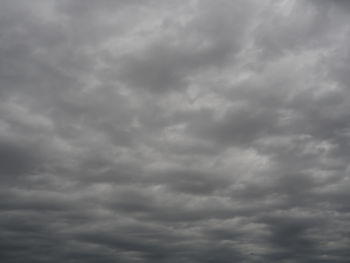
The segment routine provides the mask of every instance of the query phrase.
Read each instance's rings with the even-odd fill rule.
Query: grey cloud
[[[174,22],[166,17],[163,21],[163,25],[157,28],[162,32],[163,30],[166,37],[151,39],[149,45],[146,41],[146,47],[138,51],[115,58],[109,66],[108,78],[112,78],[124,82],[132,87],[151,90],[157,93],[164,91],[179,90],[184,90],[191,82],[192,75],[223,66],[235,57],[244,43],[245,37],[245,33],[244,28],[249,27],[249,21],[248,17],[243,16],[241,10],[248,10],[247,15],[250,15],[249,4],[240,1],[240,4],[231,4],[225,1],[212,4],[208,1],[201,1],[195,11],[190,13],[191,17],[190,21],[183,25],[178,25]],[[229,10],[234,14],[225,14]]]
[[[0,156],[2,163],[0,170],[3,176],[10,176],[23,175],[23,173],[31,174],[35,172],[39,168],[40,164],[40,160],[35,156],[31,152],[31,148],[27,149],[18,145],[7,142],[0,143]]]
[[[271,133],[275,128],[277,119],[274,112],[266,112],[262,109],[249,108],[245,110],[245,107],[239,108],[232,107],[234,108],[232,110],[228,110],[222,118],[218,120],[205,118],[202,123],[193,123],[193,128],[189,128],[196,134],[210,140],[220,140],[224,145],[232,144],[237,145],[247,143],[251,143],[254,139]]]
[[[0,9],[0,261],[9,263],[28,262],[164,262],[168,263],[225,262],[348,262],[350,241],[348,217],[349,159],[349,46],[349,7],[347,1],[206,1],[66,1],[1,1]]]
[[[278,252],[269,256],[274,260],[280,260],[284,258],[293,258],[299,261],[304,262],[311,262],[318,259],[315,257],[316,247],[316,242],[310,238],[307,237],[307,230],[316,226],[314,221],[312,225],[306,220],[289,219],[285,220],[283,219],[279,222],[278,218],[276,223],[274,219],[270,220],[272,231],[272,235],[270,241],[273,246],[277,246],[282,249]]]
[[[210,194],[217,190],[219,191],[226,188],[230,186],[230,179],[219,174],[211,174],[211,173],[193,170],[167,170],[166,172],[162,172],[154,173],[153,176],[151,175],[149,180],[146,180],[152,183],[163,184],[169,188],[177,192],[181,192],[193,194]]]

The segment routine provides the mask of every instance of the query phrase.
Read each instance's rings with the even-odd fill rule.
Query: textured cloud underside
[[[135,0],[1,0],[0,8],[0,261],[5,263],[108,262],[132,263],[137,262],[181,263],[278,262],[290,263],[349,262],[350,232],[349,178],[350,146],[350,2],[337,0],[264,1],[254,0],[139,1]]]

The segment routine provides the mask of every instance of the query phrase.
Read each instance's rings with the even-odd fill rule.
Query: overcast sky
[[[343,0],[23,0],[0,0],[0,262],[7,263],[236,263],[347,263],[350,257],[350,1]]]

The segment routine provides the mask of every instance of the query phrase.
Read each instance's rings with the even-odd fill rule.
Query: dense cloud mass
[[[350,1],[340,0],[168,0],[0,0],[0,261],[6,263],[81,263],[117,262],[122,263],[230,263],[290,263],[349,262],[350,254],[350,165]]]

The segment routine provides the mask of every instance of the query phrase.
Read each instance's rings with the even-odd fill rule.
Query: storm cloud
[[[288,263],[349,262],[350,232],[350,179],[350,6],[349,1],[305,0],[217,0],[170,1],[139,0],[0,0],[0,261],[6,263],[105,262],[220,263],[237,262],[248,263],[283,262]]]

